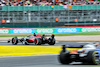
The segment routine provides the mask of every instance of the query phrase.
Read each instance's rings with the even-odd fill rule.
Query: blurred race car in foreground
[[[36,34],[34,33],[33,35],[29,35],[26,37],[24,37],[20,39],[16,38],[18,37],[14,37],[10,40],[9,38],[8,43],[12,42],[13,45],[17,45],[18,43],[22,42],[23,45],[27,45],[32,44],[39,45],[48,43],[50,45],[54,45],[55,43],[55,39],[53,34],[51,35],[44,35],[43,33],[42,37],[40,34]],[[48,38],[48,36],[49,36],[49,37]]]
[[[58,57],[59,62],[62,64],[68,64],[74,61],[75,62],[81,62],[91,64],[96,65],[100,64],[100,49],[97,49],[97,45],[95,44],[89,44],[85,45],[84,46],[82,45],[63,45],[62,49],[63,49],[60,53],[60,55]],[[71,51],[70,51],[65,48],[82,48],[82,49]]]

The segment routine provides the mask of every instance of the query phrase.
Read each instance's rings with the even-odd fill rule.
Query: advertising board
[[[51,33],[55,33],[55,29],[53,28],[39,28],[35,29],[36,34],[37,33],[42,33],[40,34],[45,33],[46,34]]]
[[[81,31],[79,32],[100,32],[100,27],[91,27],[87,28],[81,28]]]
[[[29,29],[25,28],[27,29],[11,29],[11,34],[31,34],[35,32],[35,30],[33,29]]]
[[[0,29],[0,34],[31,34],[35,33],[44,34],[55,34],[53,33],[57,34],[70,33],[74,33],[87,32],[100,32],[100,27],[84,27],[82,28],[26,28],[22,29],[24,28],[20,28],[6,29]]]
[[[0,29],[0,34],[10,34],[10,29]]]
[[[79,32],[79,28],[55,28],[55,33],[78,33]]]

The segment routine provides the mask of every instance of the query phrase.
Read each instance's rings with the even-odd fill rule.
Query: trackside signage
[[[55,29],[51,28],[46,28],[48,29],[44,28],[40,29],[39,27],[39,29],[35,29],[35,32],[38,33],[48,33],[46,34],[51,33],[55,33]]]
[[[31,34],[35,32],[35,30],[33,29],[11,29],[11,34]]]
[[[81,32],[100,32],[100,27],[90,27],[88,28],[81,28]]]
[[[100,32],[100,27],[85,27],[81,28],[20,28],[6,29],[0,29],[0,34],[30,34],[35,33],[44,34],[48,34],[51,33],[49,34],[56,33],[57,34],[62,33],[60,34],[67,33],[74,33],[87,32]]]
[[[10,34],[10,29],[0,29],[0,34]]]
[[[56,28],[55,31],[55,33],[78,33],[79,32],[79,28]]]

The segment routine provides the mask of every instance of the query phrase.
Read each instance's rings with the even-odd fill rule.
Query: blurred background
[[[66,26],[100,26],[100,0],[0,0],[0,27],[49,27]]]

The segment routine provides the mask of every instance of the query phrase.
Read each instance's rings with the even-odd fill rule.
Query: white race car
[[[59,56],[58,57],[59,62],[63,64],[68,64],[74,61],[77,62],[81,62],[86,63],[93,64],[97,65],[100,64],[100,49],[97,49],[98,44],[88,44],[84,46],[82,45],[63,45],[63,50],[61,51]],[[82,49],[75,51],[70,51],[65,48],[82,48]]]

